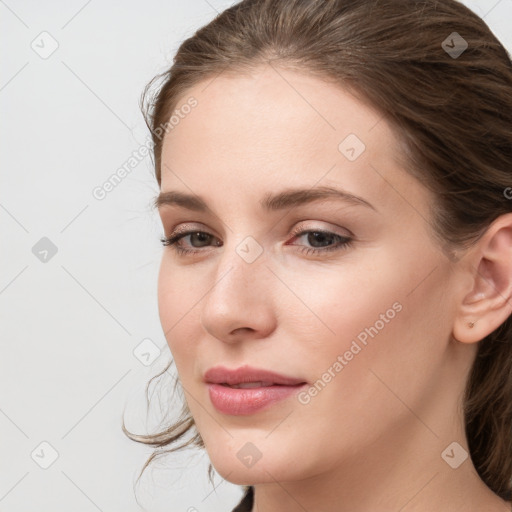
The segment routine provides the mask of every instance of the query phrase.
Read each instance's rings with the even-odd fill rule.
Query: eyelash
[[[353,239],[349,237],[336,234],[331,232],[318,229],[310,229],[308,230],[296,230],[291,233],[293,237],[299,237],[309,233],[320,233],[324,235],[331,235],[341,241],[334,245],[320,249],[316,248],[303,247],[300,252],[310,255],[323,253],[335,250],[342,250],[351,247]],[[199,233],[214,236],[209,233],[198,230],[186,230],[188,231],[179,232],[169,237],[162,237],[160,240],[163,246],[170,246],[178,255],[195,254],[202,252],[202,249],[186,249],[178,245],[179,240],[189,235]]]

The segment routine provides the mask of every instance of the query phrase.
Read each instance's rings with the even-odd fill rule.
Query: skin
[[[199,254],[179,256],[170,245],[164,248],[158,283],[159,315],[190,409],[215,469],[232,483],[255,485],[255,512],[298,511],[478,511],[505,512],[511,508],[482,483],[469,457],[455,470],[440,456],[451,443],[458,442],[457,457],[467,448],[460,405],[466,379],[480,340],[510,316],[511,276],[510,260],[512,219],[503,215],[473,249],[450,260],[432,236],[429,209],[433,199],[429,191],[404,170],[395,136],[381,115],[349,92],[310,75],[267,65],[255,68],[249,76],[223,74],[189,89],[178,105],[194,95],[199,104],[164,137],[161,191],[174,190],[201,196],[210,209],[203,213],[168,205],[158,208],[166,237],[181,225],[213,235],[208,243],[187,235],[178,244]],[[352,341],[398,302],[402,308],[306,405],[293,397],[249,416],[222,415],[212,405],[202,376],[207,369],[220,364],[232,369],[247,364],[315,383],[350,348]],[[263,211],[258,202],[265,194],[291,187],[339,187],[368,201],[373,208],[332,198],[276,212]],[[312,256],[300,250],[322,246],[306,235],[290,235],[294,226],[353,237],[350,246]],[[352,132],[367,146],[358,158],[350,162],[337,147]],[[238,255],[236,247],[250,235],[263,251],[251,264]],[[250,468],[242,464],[236,454],[248,441],[257,447],[262,457]],[[485,271],[485,282],[477,270]],[[327,245],[339,243],[335,237]]]

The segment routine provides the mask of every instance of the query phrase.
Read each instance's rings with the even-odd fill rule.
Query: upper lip
[[[280,385],[294,385],[306,383],[304,380],[299,379],[282,375],[268,370],[255,368],[246,365],[235,369],[230,369],[220,366],[213,367],[207,370],[204,375],[204,381],[208,383],[234,385],[243,383],[258,382],[262,382]]]

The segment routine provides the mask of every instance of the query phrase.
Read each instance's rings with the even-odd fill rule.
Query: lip
[[[213,367],[206,371],[204,375],[204,381],[208,383],[234,385],[242,383],[257,382],[263,381],[278,385],[283,385],[292,386],[306,382],[302,379],[289,377],[268,370],[255,368],[246,365],[233,370],[222,366]]]
[[[287,398],[298,391],[307,384],[304,380],[283,375],[268,370],[255,368],[247,365],[236,369],[230,369],[219,366],[211,368],[204,374],[204,381],[207,385],[211,402],[219,412],[231,415],[248,415],[267,408]],[[260,386],[248,388],[233,388],[229,386],[247,383],[261,383]]]

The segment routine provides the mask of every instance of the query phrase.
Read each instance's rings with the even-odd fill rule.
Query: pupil
[[[201,238],[203,239],[198,241],[203,242],[208,242],[209,238],[209,235],[206,233],[197,232],[192,234],[191,235],[191,241],[194,236],[197,236],[200,240]]]
[[[312,243],[312,239],[315,239],[320,242],[321,246],[329,245],[330,239],[332,239],[332,235],[324,234],[326,233],[316,232],[311,232],[308,237],[308,241],[311,245],[315,246],[315,242]],[[324,243],[321,242],[323,241]]]

